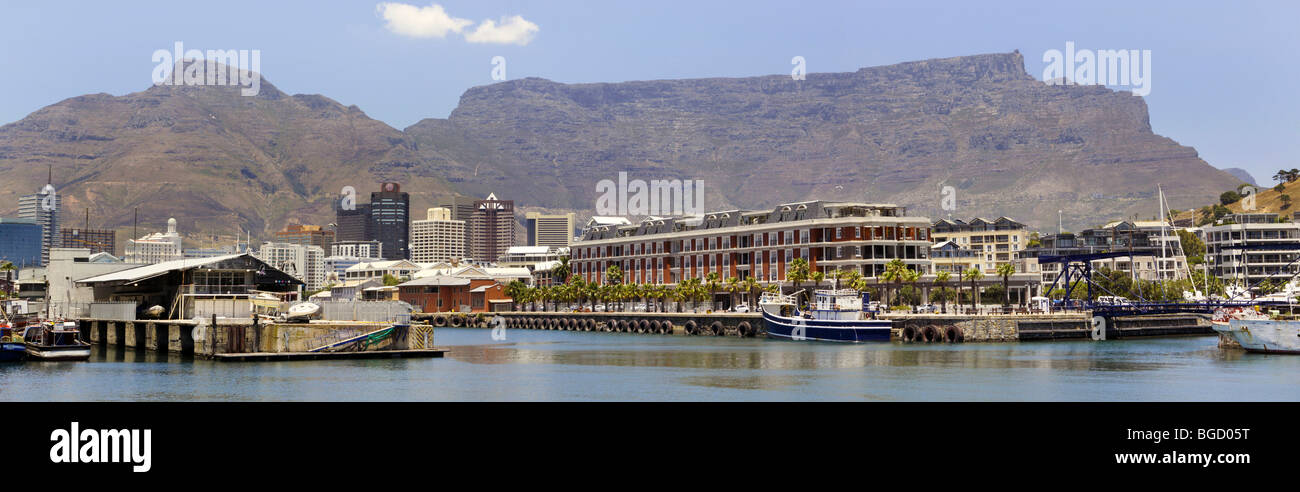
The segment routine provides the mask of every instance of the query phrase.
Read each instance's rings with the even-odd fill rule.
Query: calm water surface
[[[1300,400],[1300,356],[1262,355],[1219,349],[1215,337],[995,344],[905,345],[898,343],[847,345],[725,338],[518,330],[507,331],[507,341],[492,341],[489,330],[441,328],[437,332],[437,343],[452,349],[445,359],[223,363],[130,350],[97,348],[90,362],[0,364],[0,400],[121,400],[144,401],[227,400],[249,401],[456,400],[564,400],[813,401],[1134,400]]]

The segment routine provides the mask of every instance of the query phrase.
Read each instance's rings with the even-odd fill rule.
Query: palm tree
[[[920,274],[919,270],[905,269],[901,280],[908,284],[912,288],[913,306],[915,309],[916,303],[920,301],[920,297],[917,290],[916,285],[920,278]]]
[[[946,315],[946,306],[948,299],[946,289],[946,285],[950,280],[951,276],[950,272],[945,271],[941,271],[936,274],[935,283],[938,287],[942,297],[942,313]]]
[[[606,279],[607,283],[612,284],[617,284],[621,283],[623,275],[621,268],[617,265],[610,265],[606,271]]]
[[[814,284],[814,289],[820,288],[820,284],[826,279],[826,273],[819,271],[815,271],[810,274],[810,278]]]
[[[754,302],[755,300],[755,292],[760,286],[757,280],[752,275],[745,277],[742,283],[745,290],[749,295],[748,303],[751,313],[755,308]]]
[[[984,277],[984,274],[976,267],[972,266],[962,273],[962,279],[970,281],[971,288],[972,308],[977,310],[978,294],[976,282]]]
[[[570,257],[566,255],[561,257],[558,264],[550,270],[553,282],[566,283],[572,274],[570,263],[569,265]]]
[[[834,281],[834,289],[839,291],[840,287],[840,280],[842,276],[844,276],[845,272],[837,268],[828,273],[827,277]]]
[[[722,287],[720,276],[715,272],[709,272],[706,276],[705,286],[707,293],[707,299],[709,302],[709,311],[713,311],[716,306],[715,295]]]
[[[892,283],[900,286],[905,279],[907,269],[906,265],[901,259],[895,258],[886,265],[885,269],[880,278],[883,283]],[[887,302],[886,305],[892,304],[897,301],[899,287],[895,287],[895,302]]]
[[[522,307],[522,303],[524,303],[525,292],[528,287],[521,280],[515,280],[508,283],[504,290],[505,295],[511,298],[517,307]],[[4,266],[0,266],[0,270],[2,270]]]
[[[726,279],[725,284],[725,290],[730,294],[729,297],[730,305],[731,309],[735,309],[736,305],[736,295],[742,288],[740,277],[732,276]]]
[[[800,283],[809,279],[809,269],[807,261],[802,258],[795,258],[787,265],[786,277],[792,284],[792,289],[797,292],[799,288]]]
[[[679,313],[683,311],[683,303],[688,297],[689,288],[688,288],[687,284],[692,279],[686,279],[674,286],[669,294],[676,304],[676,311]]]
[[[1002,277],[1002,282],[1004,293],[1004,307],[1009,306],[1009,277],[1017,272],[1014,265],[1010,263],[1005,263],[998,266],[996,270],[997,274]]]

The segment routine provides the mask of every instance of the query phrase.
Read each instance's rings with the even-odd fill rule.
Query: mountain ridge
[[[90,226],[130,227],[134,207],[141,206],[141,234],[176,216],[183,232],[231,235],[246,229],[263,238],[291,221],[326,224],[334,220],[331,204],[344,184],[356,187],[362,199],[382,181],[398,181],[412,195],[412,211],[437,204],[439,195],[495,193],[522,206],[590,215],[596,196],[595,183],[625,170],[634,179],[696,179],[705,181],[707,208],[765,208],[778,203],[813,198],[888,201],[911,207],[912,214],[939,216],[1009,215],[1036,226],[1054,225],[1058,208],[1064,210],[1067,224],[1097,222],[1155,210],[1155,183],[1163,181],[1174,208],[1208,202],[1238,181],[1201,160],[1194,149],[1153,133],[1144,99],[1097,86],[1050,86],[1028,75],[1019,52],[915,61],[838,73],[810,73],[803,82],[786,75],[570,84],[527,78],[469,88],[447,118],[427,118],[400,130],[320,94],[286,94],[264,78],[258,96],[240,97],[237,87],[156,86],[123,96],[81,95],[52,104],[0,129],[0,192],[9,197],[34,192],[45,182],[47,164],[54,166],[68,224],[88,206],[95,218]],[[957,211],[939,209],[940,192],[949,185],[957,192]],[[0,204],[0,214],[13,214],[17,199]]]

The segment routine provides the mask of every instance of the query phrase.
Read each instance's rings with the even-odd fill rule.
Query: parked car
[[[732,312],[742,313],[746,313],[750,312],[749,305],[741,304],[733,307]]]

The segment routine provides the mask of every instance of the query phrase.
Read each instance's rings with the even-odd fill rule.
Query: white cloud
[[[474,23],[470,20],[452,17],[444,9],[441,5],[433,4],[427,7],[421,7],[399,3],[384,2],[377,5],[377,13],[387,21],[386,28],[394,33],[405,36],[420,38],[443,38],[450,32],[461,33],[464,28]]]
[[[473,43],[515,44],[523,46],[531,42],[534,36],[539,30],[539,25],[526,20],[521,16],[516,15],[508,18],[503,18],[500,24],[490,20],[485,20],[471,32],[465,35],[466,40]]]

